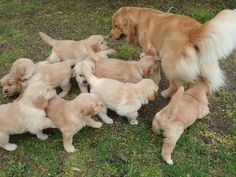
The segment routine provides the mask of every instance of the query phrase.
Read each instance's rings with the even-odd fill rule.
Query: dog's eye
[[[100,43],[103,44],[103,42]]]
[[[117,28],[117,25],[114,25],[114,28]]]
[[[80,77],[82,77],[81,73],[79,76]]]

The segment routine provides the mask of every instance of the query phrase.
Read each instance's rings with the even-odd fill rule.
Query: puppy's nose
[[[5,94],[9,93],[7,92],[9,91],[5,89],[3,92]]]
[[[83,84],[88,84],[87,80],[85,80],[84,79]]]

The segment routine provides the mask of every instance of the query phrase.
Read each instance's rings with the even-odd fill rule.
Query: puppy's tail
[[[169,104],[169,108],[170,112],[168,112],[172,115],[176,114],[177,110],[177,105],[179,101],[182,97],[184,93],[184,88],[185,87],[181,86],[174,95],[173,95]]]
[[[81,69],[83,74],[87,80],[90,85],[93,86],[94,84],[98,79],[93,73],[95,73],[95,66],[93,62],[87,61],[83,61],[81,65]]]
[[[218,60],[226,58],[232,51],[236,46],[236,9],[234,10],[224,10],[217,14],[213,19],[197,28],[192,30],[189,37],[198,55],[199,61],[199,65],[204,66],[213,65],[211,64],[218,62]],[[213,70],[217,72],[215,76],[209,68],[205,68],[205,74],[204,76],[210,83],[213,91],[217,89],[224,84],[222,71],[215,64]]]
[[[54,46],[56,40],[55,40],[49,36],[42,32],[39,32],[39,34],[43,41],[49,45],[50,46]]]

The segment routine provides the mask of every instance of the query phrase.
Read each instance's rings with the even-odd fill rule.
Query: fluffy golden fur
[[[203,80],[199,80],[188,89],[185,92],[183,86],[180,87],[177,92],[173,95],[171,100],[169,104],[156,114],[152,124],[153,131],[159,134],[161,129],[165,138],[164,143],[162,149],[162,156],[165,161],[169,164],[173,164],[171,157],[171,155],[175,147],[176,143],[185,129],[194,123],[198,119],[200,119],[209,114],[208,101],[207,96],[209,92],[209,88],[207,82],[206,84]]]
[[[45,42],[52,47],[52,51],[48,59],[49,62],[52,63],[68,60],[75,59],[82,60],[86,58],[87,56],[87,49],[93,50],[94,52],[98,52],[107,49],[108,47],[103,36],[101,35],[93,35],[88,38],[84,40],[77,41],[69,40],[59,40],[53,39],[47,35],[41,32],[39,32],[40,35],[44,42]]]
[[[92,74],[95,67],[92,61],[82,61],[82,72],[85,77],[89,83],[91,88],[89,93],[96,95],[101,102],[105,105],[103,108],[106,114],[106,109],[108,108],[114,111],[121,116],[127,117],[129,121],[132,125],[137,125],[138,123],[137,119],[138,115],[138,111],[142,105],[147,104],[151,101],[155,100],[156,94],[157,96],[158,86],[150,79],[144,79],[136,83],[124,83],[116,80],[103,78],[98,78]],[[113,120],[111,119],[104,113],[99,115],[105,123],[113,123]]]
[[[9,135],[14,134],[18,134],[26,132],[29,132],[36,135],[40,140],[45,140],[49,137],[41,131],[50,127],[55,127],[53,123],[47,118],[44,109],[47,105],[48,100],[55,96],[56,92],[50,87],[42,83],[36,83],[29,86],[25,91],[23,97],[19,101],[11,103],[1,105],[0,108],[0,147],[4,148],[4,149],[9,151],[13,151],[17,148],[16,144],[9,143]]]
[[[112,29],[110,34],[113,39],[119,39],[127,37],[130,44],[141,46],[146,54],[155,56],[156,57],[159,55],[161,59],[161,65],[165,74],[168,79],[170,84],[169,88],[162,92],[162,96],[166,97],[171,96],[180,86],[182,80],[189,82],[193,82],[198,79],[198,75],[202,77],[208,82],[212,91],[214,91],[224,84],[224,76],[218,65],[218,60],[223,58],[229,55],[236,45],[236,10],[225,10],[219,13],[215,18],[203,25],[202,25],[197,21],[189,17],[181,15],[162,12],[154,9],[133,7],[122,7],[112,16]]]
[[[46,109],[46,113],[49,118],[56,126],[62,133],[64,149],[68,152],[74,152],[75,150],[74,146],[72,144],[73,140],[73,136],[81,129],[85,126],[89,126],[95,128],[99,128],[103,125],[102,124],[101,122],[94,121],[91,117],[101,111],[103,105],[102,104],[95,96],[87,93],[82,93],[73,100],[69,101],[67,101],[57,96],[50,100]]]
[[[144,56],[138,61],[125,61],[113,58],[109,58],[100,56],[97,54],[93,52],[88,52],[89,57],[94,61],[95,69],[94,75],[99,78],[107,78],[117,80],[123,82],[127,82],[136,83],[140,81],[145,77],[149,77],[153,75],[155,70],[158,68],[158,61],[153,58],[155,57],[149,56]],[[81,62],[79,62],[74,68],[75,76],[76,74],[76,79],[81,90],[83,90],[87,91],[83,88],[83,84],[86,84],[86,80],[81,71]]]
[[[55,88],[59,86],[62,90],[62,92],[58,95],[62,97],[63,97],[67,95],[71,87],[70,80],[72,73],[72,68],[77,62],[77,60],[70,60],[58,63],[50,64],[47,62],[41,62],[34,64],[32,60],[25,58],[20,58],[15,61],[11,69],[10,74],[12,76],[17,80],[19,80],[23,81],[28,85],[40,81]]]

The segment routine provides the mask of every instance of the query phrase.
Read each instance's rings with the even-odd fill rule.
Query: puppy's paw
[[[161,92],[162,97],[167,98],[171,97],[170,96],[169,90],[167,89]]]
[[[166,164],[173,165],[174,164],[172,159],[170,159],[166,161],[168,163]]]
[[[59,97],[63,97],[62,98],[66,96],[67,94],[67,92],[61,91],[63,92],[59,93]]]
[[[64,149],[69,153],[73,153],[75,151],[75,147],[72,145],[68,145],[64,146]]]
[[[100,122],[96,122],[96,125],[95,123],[94,128],[101,128],[102,127],[102,123]]]
[[[36,135],[38,139],[39,138],[40,140],[44,140],[48,139],[48,135],[46,134],[40,133]]]
[[[114,123],[113,119],[109,118],[102,120],[107,124],[113,124]]]
[[[130,122],[131,125],[138,125],[138,121],[135,119],[131,119]]]
[[[18,145],[11,143],[9,143],[5,145],[4,148],[8,151],[12,151],[16,150],[17,146]]]

